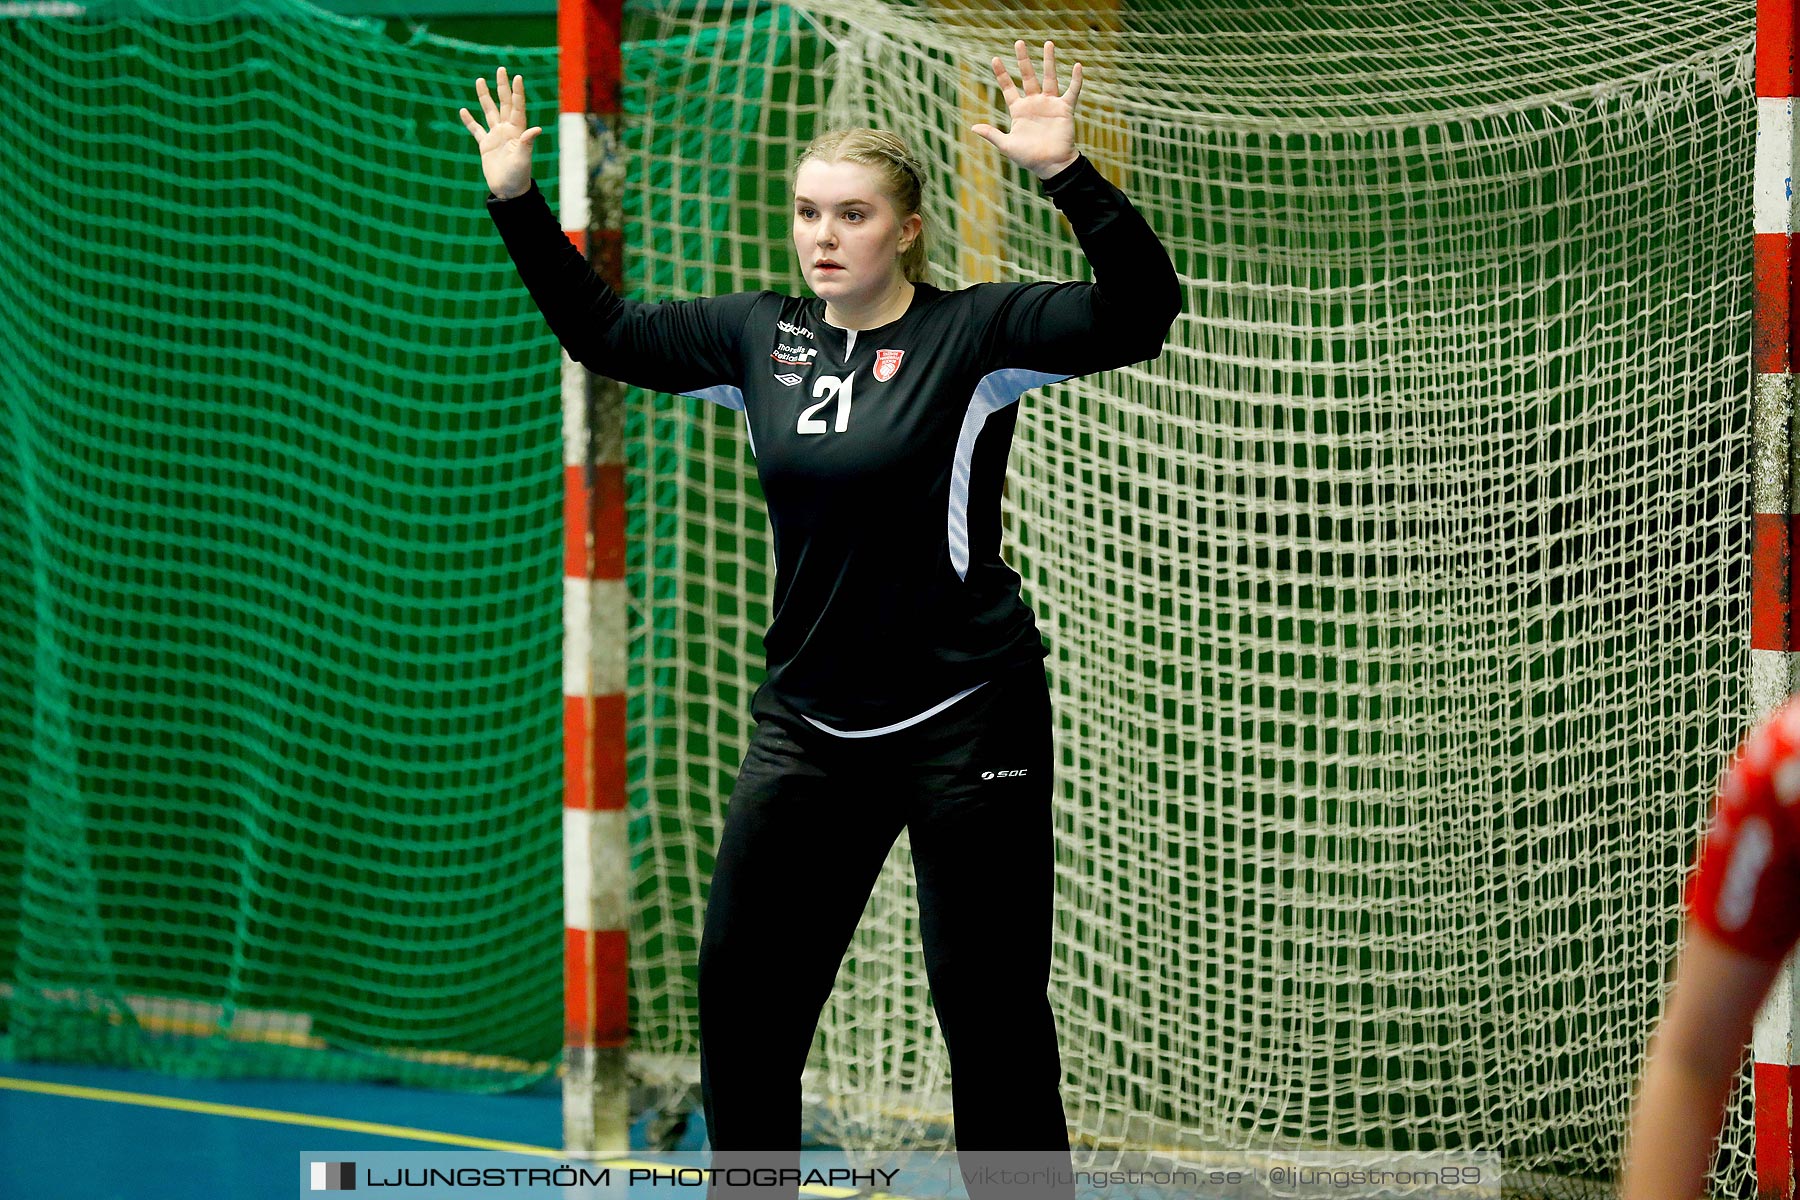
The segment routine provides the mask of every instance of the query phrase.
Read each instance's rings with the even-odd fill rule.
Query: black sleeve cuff
[[[487,196],[487,204],[503,204],[526,198],[538,189],[534,178],[530,182],[527,192],[504,200],[490,190]]]
[[[1097,173],[1097,169],[1086,156],[1078,152],[1076,160],[1056,174],[1039,182],[1046,196],[1053,196],[1058,192],[1071,186],[1075,181]]]

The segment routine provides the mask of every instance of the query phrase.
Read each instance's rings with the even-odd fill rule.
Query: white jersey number
[[[798,434],[822,434],[828,432],[827,422],[812,415],[831,402],[834,397],[839,401],[835,426],[835,432],[846,432],[852,401],[852,388],[854,372],[847,377],[821,376],[816,380],[813,392],[814,397],[822,397],[819,402],[801,413],[797,429]]]

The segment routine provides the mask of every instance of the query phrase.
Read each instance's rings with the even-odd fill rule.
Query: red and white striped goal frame
[[[1754,526],[1752,577],[1752,702],[1757,720],[1771,713],[1795,691],[1800,635],[1793,618],[1792,587],[1798,526],[1793,482],[1794,346],[1794,109],[1796,0],[1758,0],[1755,69],[1758,116],[1754,184],[1754,277],[1752,447]],[[1790,961],[1757,1018],[1753,1036],[1755,1163],[1759,1196],[1792,1200],[1794,1189],[1793,1065],[1796,1061],[1794,970]]]
[[[620,1153],[628,1149],[629,1110],[626,1065],[628,1026],[627,958],[629,858],[625,805],[625,668],[626,658],[625,535],[622,385],[591,374],[564,354],[562,375],[565,505],[564,660],[564,843],[565,957],[564,1149],[572,1154]],[[561,228],[611,286],[621,288],[618,163],[623,0],[561,0],[558,7],[559,77],[558,99],[559,201]]]

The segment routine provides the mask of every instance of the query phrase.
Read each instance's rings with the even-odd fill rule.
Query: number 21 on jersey
[[[813,415],[830,403],[834,396],[838,402],[835,426],[835,432],[846,432],[852,401],[852,386],[855,372],[847,376],[841,377],[826,375],[818,378],[814,384],[813,395],[820,398],[819,402],[804,410],[800,415],[797,430],[799,434],[821,434],[829,431],[825,421]]]

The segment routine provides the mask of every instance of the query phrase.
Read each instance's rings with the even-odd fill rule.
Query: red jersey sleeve
[[[1796,850],[1796,803],[1800,801],[1800,701],[1792,699],[1746,738],[1724,777],[1699,857],[1687,886],[1688,916],[1717,940],[1743,953],[1770,961],[1781,959],[1800,937],[1800,854]]]

